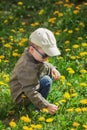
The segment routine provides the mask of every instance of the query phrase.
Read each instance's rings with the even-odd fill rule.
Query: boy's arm
[[[33,90],[33,87],[29,87],[30,89],[29,91],[29,88],[27,92],[27,90],[24,90],[26,95],[27,95],[29,99],[35,106],[41,110],[41,109],[46,108],[47,108],[48,112],[51,114],[55,114],[58,109],[58,107],[54,104],[49,103],[46,99],[42,97],[40,93],[37,91]]]
[[[45,61],[45,66],[49,67],[48,68],[48,75],[50,75],[50,77],[51,77],[55,80],[59,80],[60,78],[60,72],[56,69],[57,68],[50,63],[46,62]]]
[[[43,97],[42,96],[36,89],[36,86],[27,86],[24,90],[24,92],[29,99],[36,107],[40,109],[45,108],[47,108],[48,107],[50,103]]]

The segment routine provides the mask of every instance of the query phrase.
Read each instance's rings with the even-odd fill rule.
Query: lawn
[[[74,0],[68,1],[70,0],[54,0],[50,1],[42,0],[43,1],[35,0],[33,3],[32,0],[25,0],[17,1],[19,0],[14,0],[10,2],[5,0],[0,3],[0,60],[0,130],[39,130],[37,129],[44,130],[87,130],[87,15],[87,1],[79,2]],[[58,105],[59,109],[55,115],[50,115],[45,108],[43,111],[38,113],[33,108],[31,104],[29,112],[23,107],[20,109],[17,105],[13,103],[11,98],[10,91],[9,80],[10,82],[11,73],[17,61],[23,52],[24,48],[28,46],[28,39],[31,32],[40,27],[44,27],[50,29],[54,34],[56,38],[58,47],[61,51],[61,55],[53,58],[49,58],[48,62],[50,62],[57,67],[61,74],[61,77],[59,81],[54,81],[52,88],[48,97],[48,101],[57,105]]]

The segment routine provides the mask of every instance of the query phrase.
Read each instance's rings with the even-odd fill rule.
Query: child
[[[60,51],[58,49],[56,45],[56,41],[54,36],[52,32],[49,30],[45,28],[39,28],[36,30],[30,35],[29,40],[29,47],[25,49],[24,53],[22,55],[18,61],[12,73],[12,77],[10,83],[11,89],[11,93],[13,100],[14,101],[18,104],[23,104],[26,106],[28,106],[30,102],[34,104],[34,106],[41,110],[41,109],[46,108],[47,108],[49,113],[52,114],[57,113],[55,112],[59,109],[58,108],[56,105],[49,103],[46,99],[52,85],[52,78],[54,78],[54,80],[58,80],[60,78],[60,74],[53,65],[45,61],[50,57],[60,55]]]

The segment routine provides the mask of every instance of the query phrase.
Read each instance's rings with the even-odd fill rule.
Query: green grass
[[[87,10],[87,2],[85,1],[80,3],[80,2],[73,0],[71,2],[65,1],[61,1],[54,0],[50,2],[49,0],[47,1],[43,0],[43,1],[36,0],[35,2],[24,0],[21,1],[24,3],[17,3],[20,1],[16,0],[11,2],[3,0],[0,4],[0,62],[0,130],[17,130],[21,129],[26,130],[35,130],[39,129],[44,130],[87,130],[87,16],[86,18]],[[51,115],[45,112],[41,112],[39,113],[35,112],[31,104],[29,112],[23,106],[21,109],[13,103],[11,98],[10,91],[9,81],[11,74],[12,69],[22,53],[24,49],[28,44],[28,38],[31,32],[40,27],[45,27],[51,30],[54,34],[57,40],[58,46],[61,52],[61,56],[52,58],[49,59],[49,63],[50,62],[57,67],[61,74],[61,77],[59,81],[54,81],[51,91],[48,97],[49,102],[53,103],[58,105],[59,109],[55,115]],[[39,120],[40,116],[43,120],[41,121]]]

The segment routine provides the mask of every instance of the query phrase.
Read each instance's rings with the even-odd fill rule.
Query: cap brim
[[[56,56],[61,55],[61,54],[58,48],[56,47],[52,48],[54,47],[50,48],[52,47],[44,49],[43,49],[47,55],[53,57],[51,56]]]

